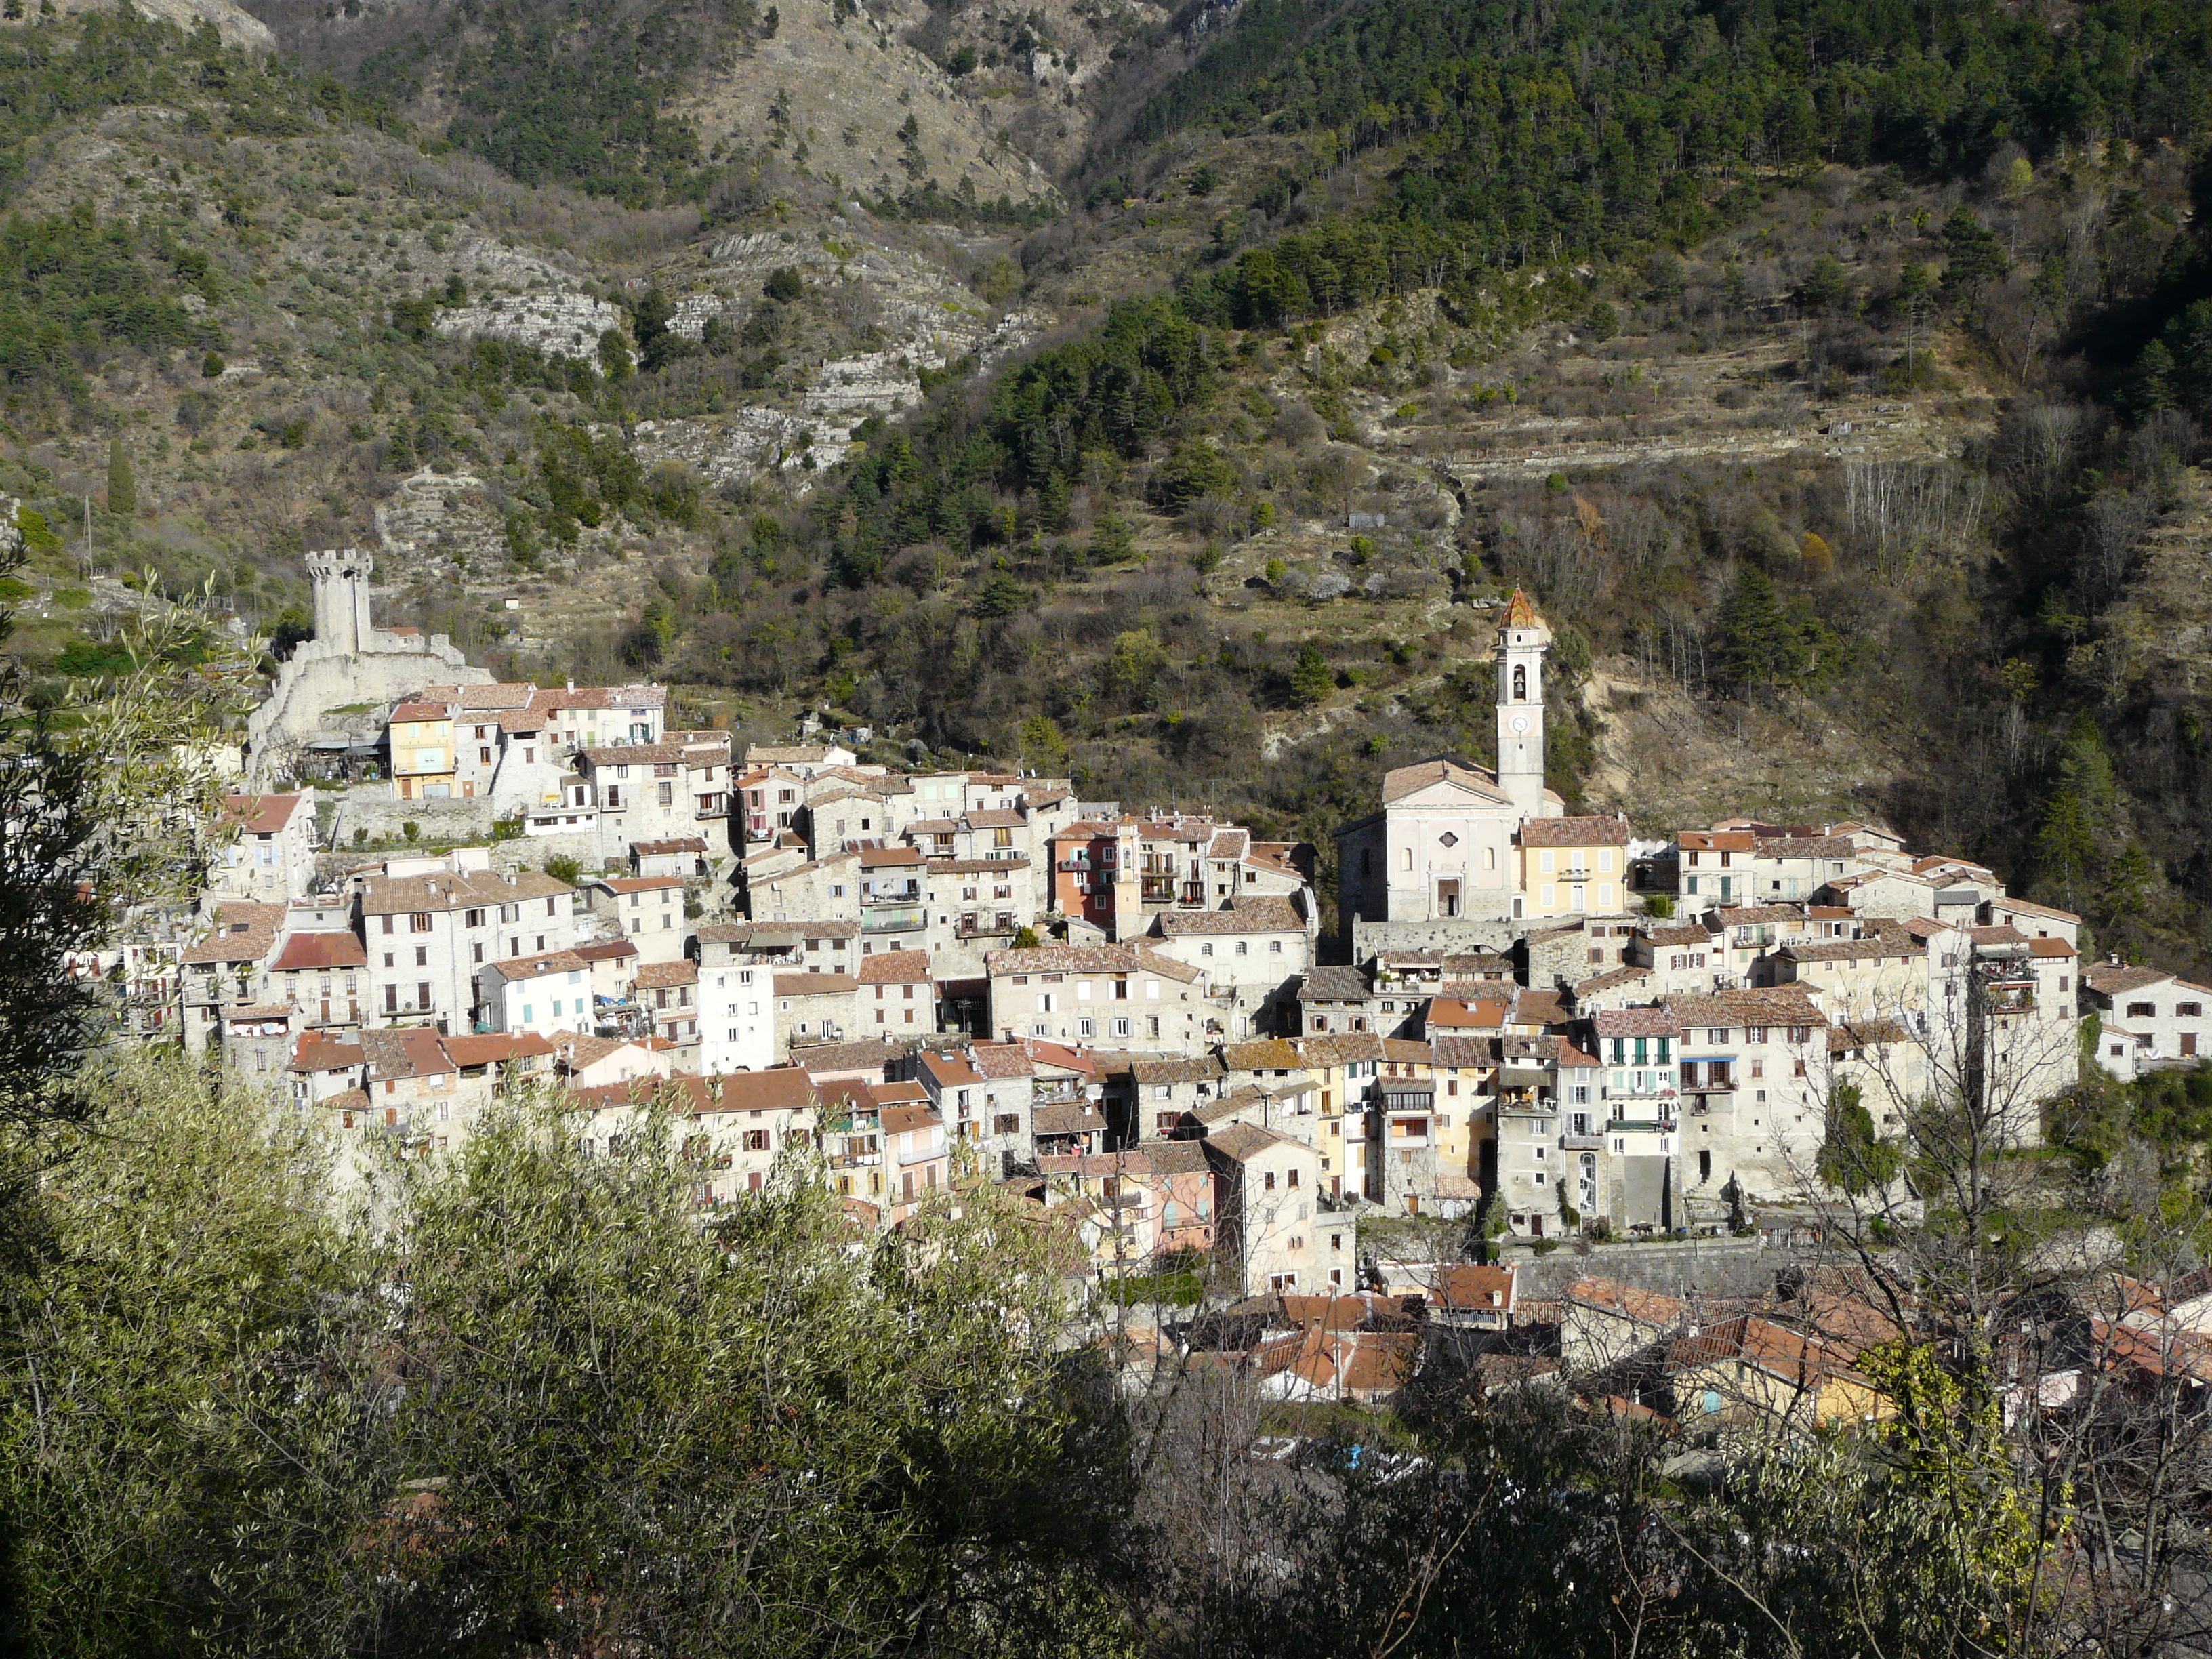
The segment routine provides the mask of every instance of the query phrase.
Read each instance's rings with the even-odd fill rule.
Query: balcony
[[[1176,885],[1172,878],[1146,876],[1140,878],[1140,903],[1166,905],[1176,902]]]
[[[1559,1138],[1559,1145],[1561,1150],[1570,1152],[1602,1151],[1604,1138],[1601,1134],[1589,1133],[1586,1134],[1562,1133]]]
[[[918,931],[926,926],[926,910],[919,905],[890,907],[878,905],[866,908],[860,926],[864,933]]]
[[[964,939],[1013,935],[1019,930],[1011,918],[1002,919],[977,917],[963,918],[954,927],[955,938]]]

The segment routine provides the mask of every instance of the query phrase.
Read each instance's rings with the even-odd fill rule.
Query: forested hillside
[[[266,628],[297,628],[297,550],[331,540],[383,543],[389,607],[522,671],[671,675],[701,715],[775,733],[804,705],[874,721],[898,746],[1071,765],[1095,793],[1206,802],[1313,840],[1367,802],[1382,764],[1442,747],[1484,753],[1486,604],[1521,583],[1565,626],[1553,781],[1572,798],[1629,809],[1648,830],[1761,801],[1808,817],[1876,812],[2092,915],[2100,945],[2204,962],[2203,763],[2198,420],[2212,410],[2212,284],[2197,235],[2211,61],[2202,7],[2103,3],[2057,17],[1996,6],[1322,6],[1259,0],[1235,14],[810,7],[564,13],[267,9],[298,69],[126,18],[21,23],[3,35],[10,292],[0,301],[15,491],[40,513],[53,551],[18,645],[44,667],[95,662],[124,570],[201,585]],[[108,465],[120,446],[134,510],[115,512]],[[588,316],[565,347],[528,318]],[[823,86],[867,118],[826,128]]]

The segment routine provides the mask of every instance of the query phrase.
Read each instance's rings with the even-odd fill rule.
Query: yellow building
[[[455,794],[455,735],[450,705],[441,702],[420,702],[403,703],[395,708],[387,727],[394,790],[400,799],[446,799]]]
[[[1617,913],[1626,907],[1629,826],[1625,818],[1613,817],[1531,817],[1522,823],[1518,836],[1519,885],[1524,901],[1523,914],[1530,917]]]

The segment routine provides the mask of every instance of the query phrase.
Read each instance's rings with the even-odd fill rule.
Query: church
[[[1388,923],[1393,940],[1408,946],[1475,945],[1525,931],[1510,924],[1541,917],[1617,912],[1625,902],[1628,825],[1620,817],[1568,817],[1560,795],[1545,787],[1544,672],[1552,633],[1525,593],[1515,591],[1497,638],[1497,771],[1443,756],[1392,770],[1384,775],[1382,808],[1336,830],[1340,924],[1348,942],[1359,924]]]

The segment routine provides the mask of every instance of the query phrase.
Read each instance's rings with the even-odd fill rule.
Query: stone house
[[[1216,1250],[1229,1280],[1247,1296],[1291,1293],[1329,1285],[1328,1272],[1351,1267],[1348,1253],[1331,1254],[1325,1243],[1326,1224],[1319,1215],[1319,1154],[1306,1142],[1254,1125],[1239,1122],[1216,1131],[1201,1142],[1213,1172]],[[1340,1240],[1348,1237],[1350,1229],[1339,1229]]]
[[[227,796],[222,805],[222,823],[236,835],[208,874],[206,890],[213,896],[274,903],[307,896],[314,888],[317,842],[314,800],[312,791],[290,793]]]
[[[625,936],[637,950],[641,963],[667,963],[684,957],[690,929],[685,915],[686,881],[680,876],[605,876],[588,884],[584,891],[590,910],[603,930]]]
[[[1079,1042],[1102,1042],[1153,1051],[1193,1051],[1200,1047],[1214,1005],[1204,998],[1199,971],[1138,945],[1049,945],[1030,950],[994,951],[986,957],[990,1028],[1005,1037],[1030,1036]]]

